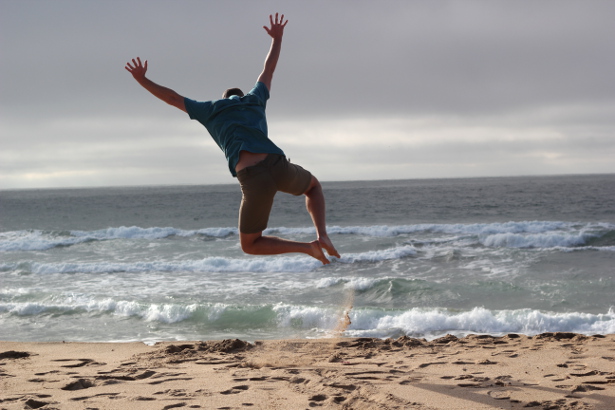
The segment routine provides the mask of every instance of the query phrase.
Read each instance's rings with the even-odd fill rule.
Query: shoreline
[[[67,342],[0,342],[0,409],[167,409],[176,408],[231,409],[417,409],[421,410],[450,409],[606,409],[615,409],[615,334],[590,336],[558,332],[529,336],[514,334],[497,337],[486,335],[470,335],[460,338],[450,335],[429,341],[404,337],[396,339],[342,338],[268,340],[251,343],[238,340],[179,342],[160,342],[150,346],[140,342],[117,343]]]

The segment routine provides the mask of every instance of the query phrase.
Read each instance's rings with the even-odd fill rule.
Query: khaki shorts
[[[241,233],[251,234],[261,232],[266,229],[275,194],[279,191],[298,196],[304,194],[310,185],[312,177],[310,172],[299,166],[288,162],[284,156],[270,153],[265,159],[255,165],[244,168],[237,173],[237,178],[240,184],[243,195],[239,215],[239,229]]]

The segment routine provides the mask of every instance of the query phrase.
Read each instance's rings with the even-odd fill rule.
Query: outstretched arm
[[[136,60],[132,58],[132,65],[129,61],[125,67],[125,69],[131,73],[136,81],[147,90],[155,96],[165,102],[185,112],[186,110],[183,97],[174,91],[170,89],[157,84],[145,77],[147,69],[147,59],[143,64],[139,57]]]
[[[257,81],[262,82],[266,85],[269,90],[271,89],[271,81],[280,55],[282,39],[285,26],[288,22],[288,20],[284,21],[284,14],[279,17],[277,12],[275,15],[275,21],[272,15],[269,16],[270,20],[270,27],[264,26],[264,28],[271,37],[272,39],[271,46],[265,61],[264,68]]]

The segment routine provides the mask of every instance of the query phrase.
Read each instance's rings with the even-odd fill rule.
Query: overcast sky
[[[271,41],[262,27],[277,10],[289,19],[267,109],[270,136],[294,162],[303,165],[323,181],[593,173],[615,173],[615,1],[500,1],[496,0],[348,1],[197,1],[189,0],[63,1],[0,0],[0,189],[47,187],[234,183],[222,153],[204,128],[184,113],[157,100],[138,85],[123,66],[136,55],[149,61],[148,77],[192,99],[217,100],[225,88],[236,86],[249,91],[259,74]]]

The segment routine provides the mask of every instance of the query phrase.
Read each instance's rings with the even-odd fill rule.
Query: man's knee
[[[321,186],[320,183],[316,177],[312,175],[312,177],[309,185],[304,194],[308,196],[317,190],[321,190]]]
[[[262,232],[254,234],[246,234],[240,232],[240,245],[243,252],[249,254],[257,254],[256,249],[255,242],[262,236]]]

